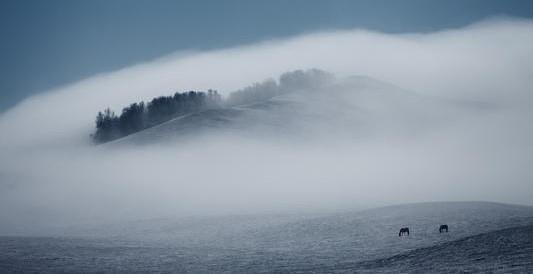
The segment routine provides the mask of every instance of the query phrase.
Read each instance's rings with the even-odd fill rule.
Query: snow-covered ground
[[[505,272],[530,273],[533,269],[533,225],[515,227],[486,233],[425,248],[418,249],[387,258],[359,263],[355,265],[337,266],[335,270],[343,269],[348,270],[356,269],[360,272],[389,272],[393,273],[402,272],[486,272]]]
[[[428,203],[394,206],[362,211],[315,215],[257,215],[149,220],[96,227],[70,227],[54,237],[0,237],[0,269],[7,271],[51,271],[70,272],[106,271],[221,272],[255,273],[260,272],[304,272],[365,271],[416,272],[466,270],[475,271],[532,271],[533,239],[533,208],[529,207],[477,202],[459,203]],[[408,226],[412,234],[407,237],[398,237],[399,227]],[[438,233],[438,226],[445,223],[451,228],[449,233]]]

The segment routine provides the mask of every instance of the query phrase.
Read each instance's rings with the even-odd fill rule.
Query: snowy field
[[[0,269],[9,272],[98,272],[105,271],[120,272],[145,271],[168,272],[235,272],[239,273],[274,272],[377,272],[480,271],[533,272],[533,207],[474,202],[462,203],[429,203],[395,206],[354,212],[314,215],[256,215],[150,220],[94,227],[70,227],[55,235],[0,237]],[[398,237],[399,227],[409,226],[412,235],[406,237]],[[438,227],[445,222],[451,228],[449,233],[438,233]]]

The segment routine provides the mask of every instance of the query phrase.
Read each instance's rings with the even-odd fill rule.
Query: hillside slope
[[[447,273],[454,272],[504,272],[531,273],[533,269],[533,225],[505,229],[481,234],[425,248],[419,249],[387,258],[365,262],[354,265],[339,265],[335,267],[335,271],[350,271],[355,269],[359,272],[378,272],[401,273],[414,272],[420,273],[439,272]]]
[[[259,139],[309,139],[329,137],[354,139],[352,138],[378,137],[387,134],[411,135],[422,132],[428,127],[435,127],[452,121],[461,115],[482,110],[484,106],[475,104],[425,96],[404,90],[394,85],[366,77],[351,77],[329,82],[315,88],[299,89],[266,100],[244,105],[207,110],[182,116],[110,143],[116,144],[150,144],[166,141],[185,140],[190,137],[199,138],[219,134]]]
[[[111,224],[100,227],[80,227],[61,232],[54,238],[0,237],[0,268],[10,271],[113,271],[128,272],[132,271],[193,272],[246,272],[250,273],[273,272],[323,272],[365,270],[370,272],[381,271],[425,272],[436,270],[496,270],[531,269],[533,207],[480,202],[451,202],[447,203],[425,203],[393,206],[339,214],[307,215],[258,215],[203,217],[147,220],[134,222]],[[398,237],[398,228],[409,225],[413,233],[408,237]],[[450,227],[450,233],[438,233],[438,226],[446,222]]]

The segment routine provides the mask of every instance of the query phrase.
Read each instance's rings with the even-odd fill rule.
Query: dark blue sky
[[[327,29],[346,29],[358,27],[387,32],[410,32],[429,31],[465,25],[488,17],[502,15],[528,18],[533,17],[533,1],[527,0],[385,0],[340,1],[286,0],[255,1],[251,0],[233,1],[204,1],[93,0],[89,1],[63,0],[34,1],[22,0],[0,0],[0,111],[4,110],[31,94],[87,77],[100,72],[110,71],[167,54],[177,50],[222,48],[272,38],[280,38],[306,32]]]

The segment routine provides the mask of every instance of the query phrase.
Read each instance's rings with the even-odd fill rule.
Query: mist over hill
[[[63,150],[37,150],[29,157],[25,154],[13,154],[12,161],[3,165],[3,204],[14,210],[2,211],[4,231],[19,230],[36,218],[42,218],[42,230],[57,225],[84,222],[97,216],[101,222],[117,219],[130,220],[157,216],[207,214],[328,210],[413,201],[438,200],[497,200],[512,190],[500,183],[502,178],[520,186],[529,175],[512,161],[500,162],[510,149],[508,138],[515,135],[500,135],[512,119],[497,105],[457,99],[453,100],[412,92],[382,81],[362,76],[340,77],[317,70],[284,73],[278,82],[270,80],[241,89],[218,103],[165,116],[152,125],[100,146],[87,146]],[[31,167],[33,172],[27,173],[20,161]],[[525,149],[515,156],[530,157]],[[484,135],[487,131],[494,132],[490,139]],[[26,212],[23,216],[15,212]]]
[[[410,202],[478,200],[531,204],[533,174],[529,165],[533,160],[531,94],[532,22],[522,20],[494,20],[436,33],[388,34],[360,30],[314,33],[288,39],[214,51],[173,55],[113,72],[95,76],[28,99],[0,115],[0,227],[5,233],[21,231],[28,227],[43,231],[70,224],[133,220],[171,216],[215,215],[275,212],[322,212]],[[96,147],[89,136],[95,133],[95,115],[107,108],[121,115],[121,109],[143,101],[145,109],[155,97],[164,107],[174,91],[182,94],[192,90],[209,92],[216,89],[224,102],[212,107],[183,111],[162,111],[141,127],[122,127],[126,134]],[[283,82],[280,76],[302,69],[303,81]],[[312,68],[323,70],[328,76],[324,78],[305,71]],[[125,113],[134,114],[140,109],[138,105]]]
[[[9,162],[4,167],[4,193],[11,193],[1,201],[16,211],[3,211],[5,231],[18,230],[28,222],[43,216],[43,230],[54,225],[85,222],[97,215],[102,223],[114,219],[131,220],[153,216],[242,213],[295,210],[318,211],[421,200],[459,200],[464,199],[495,200],[509,190],[498,180],[504,173],[507,181],[516,179],[517,185],[527,175],[511,162],[502,165],[495,156],[487,157],[487,153],[504,155],[510,149],[505,140],[480,138],[486,131],[505,128],[509,120],[498,105],[462,100],[453,100],[412,92],[382,81],[362,76],[340,77],[318,70],[283,73],[278,81],[268,80],[244,88],[212,104],[169,113],[154,124],[102,145],[57,151],[37,152],[29,158],[22,154],[13,156],[14,163],[22,160],[33,169],[30,175]],[[175,97],[157,97],[141,109],[141,118],[152,119],[147,109],[161,98],[169,98],[171,105]],[[25,211],[24,216],[12,217],[13,212]],[[131,105],[122,113],[129,116]],[[62,207],[67,200],[71,207]]]

